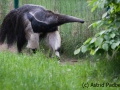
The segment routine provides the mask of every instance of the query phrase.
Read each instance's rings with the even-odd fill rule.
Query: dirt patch
[[[8,48],[7,44],[3,44],[1,45],[0,46],[0,52],[4,51],[8,51],[12,52],[17,53],[17,48],[14,46],[13,46],[8,49]]]
[[[73,60],[65,61],[61,60],[62,61],[60,61],[62,65],[63,63],[63,65],[68,63],[69,64],[73,65],[77,63],[79,61],[77,60]]]
[[[74,58],[70,58],[68,57],[62,56],[60,61],[63,65],[64,64],[68,63],[74,65],[72,64],[78,63],[78,60]]]

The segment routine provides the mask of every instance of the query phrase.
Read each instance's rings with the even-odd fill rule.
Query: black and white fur
[[[39,48],[39,39],[46,36],[48,44],[51,49],[51,51],[55,52],[55,54],[59,57],[60,57],[59,53],[59,49],[61,45],[61,40],[60,35],[58,30],[58,26],[59,26],[65,23],[73,22],[77,22],[84,23],[84,21],[78,18],[70,16],[59,14],[57,14],[51,11],[47,10],[41,6],[35,5],[27,4],[17,9],[11,10],[5,17],[0,28],[0,44],[4,43],[5,39],[8,45],[8,48],[10,48],[16,41],[17,45],[18,52],[21,52],[24,45],[27,43],[27,48],[33,49],[34,50]]]
[[[46,39],[48,40],[46,40],[49,46],[50,50],[50,58],[52,55],[52,53],[56,53],[54,54],[58,57],[60,57],[59,51],[61,44],[61,39],[58,29],[57,25],[56,28],[54,25],[45,23],[36,19],[34,15],[30,12],[30,13],[27,14],[29,20],[30,20],[32,28],[34,33],[30,35],[32,36],[31,37],[28,41],[27,49],[28,48],[30,48],[35,49],[36,47],[36,49],[39,48],[39,39],[40,35],[45,35],[46,33]]]

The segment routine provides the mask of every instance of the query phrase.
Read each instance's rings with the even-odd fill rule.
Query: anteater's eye
[[[60,20],[65,21],[65,19],[63,18]]]
[[[55,16],[56,19],[58,19],[58,16]]]

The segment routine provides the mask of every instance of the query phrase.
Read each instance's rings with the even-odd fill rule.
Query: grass
[[[95,87],[91,86],[92,83],[96,83],[100,84],[105,83],[109,83],[111,84],[115,82],[115,83],[119,84],[120,82],[118,79],[119,78],[119,74],[115,71],[115,67],[119,65],[120,64],[114,65],[116,64],[112,65],[114,63],[112,62],[110,63],[106,61],[97,61],[97,63],[89,60],[79,60],[79,62],[74,64],[67,63],[62,63],[57,60],[58,59],[52,58],[48,58],[44,55],[42,53],[38,53],[33,55],[20,54],[16,54],[8,52],[0,52],[0,90],[80,90],[84,88],[82,87],[83,83],[89,83],[89,87],[83,89],[90,90],[112,90],[114,89],[119,90],[119,87],[110,87],[106,86],[102,87]],[[109,65],[113,66],[114,68],[109,68]],[[111,71],[109,74],[109,70],[111,69]],[[120,70],[120,69],[117,69],[117,72]]]

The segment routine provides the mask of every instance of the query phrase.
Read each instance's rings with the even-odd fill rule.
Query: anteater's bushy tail
[[[15,30],[16,26],[15,28],[16,24],[15,26],[16,22],[16,14],[15,16],[16,12],[15,14],[16,10],[12,10],[11,12],[7,14],[2,23],[0,29],[0,44],[3,44],[5,41],[5,39],[8,45],[8,47],[12,45],[16,40],[16,33],[15,35],[16,31]]]

